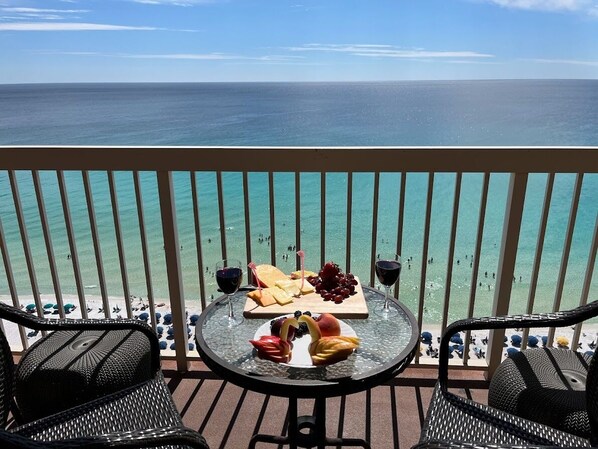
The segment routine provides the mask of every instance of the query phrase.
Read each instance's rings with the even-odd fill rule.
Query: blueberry
[[[300,322],[299,330],[303,333],[308,333],[308,328],[307,323],[303,322],[301,324]]]
[[[311,317],[312,315],[310,311],[306,311],[302,314],[305,315],[309,316]]]
[[[299,310],[298,310],[294,312],[294,316],[295,318],[299,318],[302,314],[303,313]]]

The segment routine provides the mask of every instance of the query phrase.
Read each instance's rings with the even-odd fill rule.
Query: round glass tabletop
[[[276,363],[258,358],[249,340],[253,339],[257,329],[271,319],[245,319],[241,325],[229,328],[223,318],[227,313],[226,302],[219,299],[208,306],[196,324],[197,348],[204,361],[211,369],[224,378],[245,388],[282,396],[312,397],[315,389],[328,396],[360,391],[385,381],[401,372],[413,358],[419,337],[416,320],[411,312],[399,302],[392,301],[390,305],[398,310],[398,316],[386,320],[370,312],[369,318],[341,319],[353,329],[360,340],[360,346],[348,359],[331,365],[305,368]],[[364,286],[364,294],[369,311],[384,302],[384,293]],[[239,291],[231,298],[235,314],[242,315],[247,291]],[[297,388],[292,393],[288,391],[289,384]],[[309,334],[300,338],[309,339]],[[318,310],[310,310],[315,314]]]

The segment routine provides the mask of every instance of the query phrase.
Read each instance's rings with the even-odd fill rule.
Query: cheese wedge
[[[276,281],[288,279],[288,278],[282,271],[275,267],[271,265],[266,264],[256,265],[257,274],[262,285],[268,287],[275,287]]]
[[[286,279],[284,280],[280,280],[276,281],[276,286],[280,288],[290,295],[291,296],[298,296],[301,294],[300,290],[297,285],[296,285],[294,280]]]
[[[277,287],[271,289],[272,295],[278,304],[283,305],[289,304],[289,303],[293,302],[293,297],[283,290]]]
[[[301,294],[304,295],[315,292],[315,287],[313,286],[306,280],[304,282],[303,288],[301,288],[301,283],[302,283],[301,279],[296,279],[291,282],[294,282],[299,289]]]
[[[272,289],[268,288],[263,288],[260,295],[259,288],[246,294],[247,296],[254,300],[259,306],[266,307],[273,304],[276,304],[277,302],[271,292]]]
[[[291,273],[290,277],[292,278],[290,279],[301,279],[301,270],[299,270]],[[318,276],[318,273],[312,271],[306,270],[304,272],[305,279],[306,278],[313,276],[316,277]]]

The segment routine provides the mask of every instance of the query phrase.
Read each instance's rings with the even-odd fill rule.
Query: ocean
[[[518,81],[432,81],[356,83],[257,83],[0,85],[0,145],[386,146],[594,146],[598,145],[598,80],[522,80]],[[438,173],[435,177],[429,257],[435,258],[428,266],[425,321],[440,322],[450,237],[445,223],[451,217],[455,174]],[[465,316],[471,281],[470,257],[474,252],[482,174],[464,174],[457,234],[450,309],[450,320]],[[573,174],[557,174],[536,296],[536,310],[547,310],[552,307],[575,178]],[[427,174],[408,173],[400,298],[415,311],[417,307]],[[475,314],[490,313],[509,175],[495,173],[491,177]],[[563,296],[564,308],[578,304],[598,208],[598,175],[588,174],[584,179]],[[547,175],[530,175],[510,311],[517,313],[525,310]],[[145,298],[146,291],[131,173],[115,173],[131,293]],[[212,268],[220,256],[219,226],[214,173],[197,173],[207,300],[217,294]],[[186,301],[198,301],[199,286],[189,174],[174,174]],[[106,172],[90,173],[109,295],[123,296]],[[99,295],[98,279],[80,172],[65,173],[86,295]],[[76,293],[55,172],[40,173],[63,292]],[[294,270],[294,260],[288,247],[294,245],[294,175],[286,173],[275,174],[277,262],[285,272]],[[141,173],[155,298],[168,297],[160,228],[155,173]],[[41,293],[53,294],[53,290],[30,172],[19,172],[17,176]],[[32,294],[6,171],[0,170],[0,213],[19,294]],[[344,245],[346,174],[328,174],[326,205],[339,204],[327,212],[326,259],[345,265]],[[302,175],[302,237],[308,269],[319,269],[319,175],[306,173]],[[399,174],[382,173],[377,251],[394,256],[397,235]],[[245,260],[241,173],[224,173],[228,254]],[[270,234],[268,214],[262,214],[267,196],[266,173],[249,174],[253,258],[258,263],[270,261],[270,249],[258,236]],[[369,256],[371,221],[354,218],[351,271],[367,281],[369,277]],[[371,215],[372,173],[354,174],[353,217]],[[0,265],[0,295],[9,294],[4,265]],[[595,270],[590,298],[596,295],[597,274]]]

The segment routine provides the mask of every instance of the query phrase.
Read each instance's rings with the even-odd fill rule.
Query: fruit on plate
[[[342,303],[347,298],[356,293],[355,286],[359,283],[352,273],[343,273],[337,264],[333,262],[327,262],[315,277],[309,277],[308,280],[314,287],[316,292],[326,301],[333,301],[337,304]]]
[[[333,315],[329,313],[323,313],[313,319],[316,321],[322,337],[333,336],[337,336],[341,335],[341,330],[340,323],[337,318]]]
[[[262,286],[269,287],[276,287],[276,281],[289,279],[284,273],[276,267],[272,265],[265,264],[261,264],[256,266],[257,275]]]
[[[272,294],[272,293],[270,288],[262,288],[261,291],[257,289],[247,293],[247,296],[257,302],[260,306],[265,307],[278,303],[277,302]]]
[[[270,330],[272,336],[276,336],[280,337],[281,332],[284,322],[291,318],[282,317],[271,321],[271,325]],[[287,341],[290,342],[295,338],[296,327],[291,324],[286,328],[288,329],[287,334]]]
[[[289,329],[291,327],[297,328],[299,324],[295,318],[288,318],[282,323],[279,336],[269,335],[261,336],[259,340],[250,340],[250,342],[257,351],[258,357],[278,363],[288,363],[292,356],[292,344],[288,341]]]
[[[317,366],[333,364],[346,359],[350,356],[355,349],[359,347],[359,338],[339,335],[335,336],[322,336],[320,329],[317,323],[311,316],[305,315],[301,315],[297,320],[299,324],[304,322],[307,324],[311,339],[311,342],[308,349],[313,364]]]

